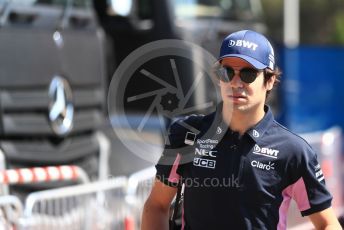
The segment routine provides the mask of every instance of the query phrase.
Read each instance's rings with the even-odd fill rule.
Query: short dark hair
[[[269,79],[273,76],[275,76],[276,80],[275,79],[274,86],[276,86],[280,81],[280,79],[282,74],[281,70],[277,67],[273,70],[272,70],[269,68],[265,68],[264,71],[264,84],[266,84]],[[266,94],[266,98],[267,98],[271,91],[270,89]]]

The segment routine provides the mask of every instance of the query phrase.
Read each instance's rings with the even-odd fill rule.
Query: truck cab
[[[3,156],[2,169],[75,164],[87,171],[89,178],[99,179],[99,155],[101,146],[99,140],[99,127],[103,124],[105,107],[105,75],[104,34],[96,19],[91,1],[87,0],[70,1],[66,0],[59,1],[33,0],[0,0],[0,7],[0,152]],[[34,191],[66,185],[71,182],[56,182],[10,186],[10,193],[22,195]]]

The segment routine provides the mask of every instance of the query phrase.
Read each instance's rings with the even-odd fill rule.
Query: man
[[[305,141],[276,122],[269,108],[265,103],[267,96],[277,81],[280,74],[275,65],[273,48],[268,40],[262,35],[253,31],[245,30],[228,35],[222,43],[217,71],[222,100],[215,113],[205,116],[190,116],[171,125],[169,136],[169,142],[157,166],[157,179],[143,209],[142,230],[159,230],[168,229],[168,220],[170,204],[177,191],[178,179],[185,183],[182,213],[182,229],[200,230],[205,229],[286,229],[286,215],[290,200],[294,198],[303,216],[309,216],[316,229],[341,229],[331,206],[332,198],[325,186],[325,181],[314,151]],[[201,131],[197,134],[187,128],[190,125]],[[214,124],[213,135],[205,135]]]

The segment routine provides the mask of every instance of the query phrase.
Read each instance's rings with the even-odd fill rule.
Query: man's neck
[[[263,105],[256,108],[252,108],[252,110],[248,111],[243,111],[233,108],[235,109],[230,109],[223,107],[222,113],[224,121],[228,124],[231,129],[232,130],[238,132],[241,136],[249,129],[254,126],[260,121],[262,120],[265,114],[264,109],[264,105]]]

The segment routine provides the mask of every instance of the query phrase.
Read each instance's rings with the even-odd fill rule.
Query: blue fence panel
[[[284,73],[281,84],[281,88],[283,92],[281,122],[295,132],[307,132],[321,130],[328,128],[334,125],[338,125],[344,128],[344,47],[301,46],[295,49],[281,48],[281,66]]]

